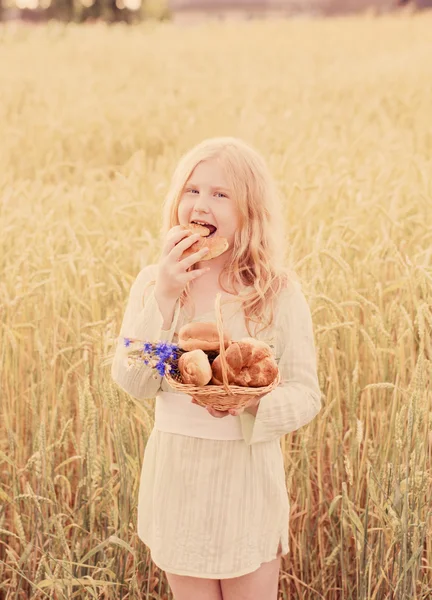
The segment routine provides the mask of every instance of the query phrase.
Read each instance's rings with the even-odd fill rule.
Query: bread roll
[[[218,330],[215,322],[193,322],[184,325],[179,331],[178,338],[178,344],[182,350],[191,351],[196,349],[207,350],[205,351],[214,350],[219,351],[220,349]],[[224,330],[223,336],[225,350],[230,345],[231,341],[230,335]]]
[[[188,352],[181,355],[178,362],[178,368],[182,377],[183,383],[199,386],[203,386],[210,382],[212,375],[212,369],[207,355],[202,350],[199,349]]]
[[[189,225],[185,226],[180,226],[182,230],[189,230],[194,234],[198,234],[203,237],[207,237],[210,233],[210,230],[206,227],[202,225],[195,223],[190,223]]]
[[[187,226],[182,226],[182,229],[192,231],[194,234],[197,233],[203,236],[199,239],[191,246],[185,250],[181,256],[181,260],[200,250],[205,247],[209,248],[209,252],[205,256],[201,257],[200,261],[210,260],[224,253],[228,249],[229,245],[227,239],[217,235],[217,231],[213,236],[209,238],[210,230],[202,225],[192,223]]]
[[[256,340],[253,338],[243,338],[242,340],[231,343],[226,352],[228,384],[246,387],[263,387],[271,384],[277,376],[278,368],[276,361],[273,356],[270,346],[264,342]],[[211,382],[216,385],[222,385],[223,381],[222,374],[222,366],[221,357],[219,356],[213,361],[212,368],[213,375]]]

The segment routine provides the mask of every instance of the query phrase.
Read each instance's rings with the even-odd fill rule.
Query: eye
[[[190,193],[196,192],[198,191],[194,188],[190,188],[186,190],[189,194]]]
[[[221,192],[216,192],[216,194],[218,194],[223,197],[227,198],[227,195]]]

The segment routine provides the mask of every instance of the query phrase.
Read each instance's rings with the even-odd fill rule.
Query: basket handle
[[[223,324],[221,310],[220,308],[221,294],[219,291],[216,296],[215,305],[215,309],[217,326],[219,338],[220,351],[219,351],[221,359],[222,374],[223,384],[225,390],[228,395],[231,395],[231,389],[228,382],[227,372],[228,368],[226,358],[226,353],[224,343],[223,328]]]

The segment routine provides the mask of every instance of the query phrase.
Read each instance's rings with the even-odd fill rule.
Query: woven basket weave
[[[275,380],[267,386],[261,387],[248,387],[232,385],[228,384],[226,353],[223,336],[223,324],[220,306],[221,293],[217,293],[215,304],[216,320],[218,331],[220,348],[219,352],[221,360],[223,385],[218,385],[208,384],[204,386],[197,386],[183,383],[180,373],[175,374],[167,373],[165,376],[169,385],[179,392],[192,396],[198,404],[204,407],[211,407],[217,410],[224,411],[231,409],[235,409],[244,408],[254,397],[263,395],[268,393],[278,386],[281,380],[279,369]]]

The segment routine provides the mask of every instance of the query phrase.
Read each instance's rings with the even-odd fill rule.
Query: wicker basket
[[[219,352],[221,359],[223,385],[218,385],[208,384],[204,386],[198,386],[182,383],[182,379],[180,373],[174,374],[167,373],[165,377],[170,386],[182,393],[192,396],[198,404],[204,407],[208,406],[221,411],[243,408],[256,396],[261,396],[270,392],[279,385],[281,380],[279,369],[275,380],[267,386],[261,387],[248,387],[232,385],[228,385],[226,354],[223,338],[223,325],[220,305],[221,293],[217,293],[215,303],[216,321],[218,330],[220,347]]]

